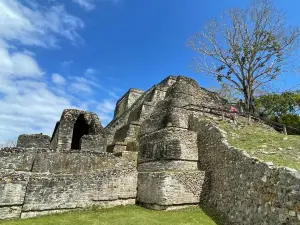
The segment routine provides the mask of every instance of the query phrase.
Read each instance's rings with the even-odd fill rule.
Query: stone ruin
[[[119,205],[138,204],[147,208],[160,210],[175,209],[199,204],[204,210],[213,211],[225,217],[229,224],[300,224],[300,175],[298,171],[286,168],[277,168],[250,157],[244,152],[228,145],[224,132],[204,118],[211,115],[209,108],[222,108],[225,101],[216,94],[200,87],[194,80],[181,76],[170,76],[146,91],[131,89],[117,102],[113,120],[103,129],[97,114],[73,109],[66,109],[57,123],[51,138],[43,134],[21,135],[18,140],[17,148],[6,148],[0,150],[0,219],[25,218],[95,206],[109,207]],[[195,106],[201,106],[202,110],[195,110]]]

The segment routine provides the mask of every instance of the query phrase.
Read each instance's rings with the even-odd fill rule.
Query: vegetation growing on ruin
[[[227,132],[228,140],[229,144],[238,148],[246,150],[251,156],[256,157],[264,161],[269,162],[273,162],[275,165],[288,167],[300,170],[300,135],[285,135],[275,131],[267,126],[260,123],[253,123],[249,125],[245,118],[238,118],[238,124],[229,123],[222,121],[219,124],[221,128]]]
[[[205,225],[215,225],[214,220],[207,215],[198,207],[193,207],[175,211],[159,211],[149,210],[136,206],[121,206],[107,209],[99,209],[87,210],[76,212],[72,212],[61,214],[52,215],[29,219],[0,222],[0,224],[7,225],[59,225],[57,224],[66,225],[82,225],[86,224],[93,225],[112,225],[116,224],[129,225],[145,224],[149,225],[170,224],[174,225],[179,224],[194,225],[192,224]]]

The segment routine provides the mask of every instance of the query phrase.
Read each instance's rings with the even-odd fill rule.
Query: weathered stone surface
[[[127,147],[127,143],[125,142],[114,142],[114,143],[108,146],[107,148],[107,152],[112,153],[119,153],[125,151],[126,151]]]
[[[250,157],[243,152],[228,145],[224,133],[209,121],[202,121],[194,117],[190,117],[190,128],[198,133],[199,165],[200,169],[206,171],[207,175],[201,200],[202,207],[211,209],[226,216],[230,224],[290,224],[295,225],[300,223],[296,216],[299,211],[300,180],[297,172],[288,170],[284,168],[276,168],[258,160]]]
[[[130,88],[117,102],[116,107],[114,113],[114,118],[118,118],[120,116],[133,105],[133,104],[144,92],[144,91],[132,88]]]
[[[7,207],[0,207],[0,219],[4,220],[8,219],[12,219],[19,218],[21,213],[21,208],[23,207],[19,206],[9,206]]]
[[[38,150],[36,149],[13,148],[6,148],[0,150],[0,169],[11,169],[19,171],[30,171],[32,167],[34,159],[36,155]]]
[[[105,152],[106,150],[106,138],[102,135],[83,135],[80,140],[80,147],[82,151],[100,152]]]
[[[151,133],[140,137],[140,142],[139,163],[143,162],[161,160],[191,160],[198,161],[197,135],[195,132],[184,129],[172,127],[169,127],[156,132]]]
[[[71,152],[52,152],[42,151],[37,154],[32,170],[32,171],[38,173],[50,173],[75,174],[79,174],[96,173],[108,169],[113,169],[117,167],[124,168],[135,168],[135,161],[130,161],[121,159],[109,154],[104,153],[90,152],[79,152],[75,151]]]
[[[225,133],[212,123],[205,120],[203,116],[215,118],[210,108],[222,109],[224,100],[214,93],[201,88],[194,80],[181,76],[170,76],[145,92],[132,88],[117,102],[114,119],[103,129],[98,117],[95,113],[72,109],[64,110],[60,119],[55,126],[50,145],[38,138],[28,141],[33,135],[20,138],[18,145],[27,148],[8,148],[0,150],[0,219],[25,218],[69,211],[92,206],[101,206],[108,207],[125,204],[135,204],[135,201],[148,208],[165,210],[200,204],[205,208],[226,216],[228,224],[246,224],[294,225],[300,223],[300,172],[289,168],[277,168],[271,163],[263,163],[239,150],[228,146]]]
[[[51,174],[33,174],[29,181],[22,211],[26,212],[31,211],[38,211],[53,210],[82,208],[97,205],[97,202],[106,201],[113,201],[121,199],[135,199],[136,193],[137,173],[133,170],[108,170],[96,174],[84,175]]]
[[[205,173],[202,171],[192,171],[182,172],[167,171],[163,172],[140,172],[138,176],[138,186],[137,201],[147,206],[148,207],[156,209],[157,206],[160,206],[160,209],[166,209],[171,206],[180,206],[184,204],[196,204],[200,202],[200,196]]]
[[[17,146],[17,147],[22,148],[49,148],[50,146],[50,136],[41,134],[23,134],[18,137]]]
[[[136,140],[137,136],[138,138],[140,127],[140,123],[136,122],[132,122],[124,126],[117,130],[114,137],[114,141],[123,142],[127,142],[131,140]]]
[[[191,170],[197,170],[198,168],[198,161],[193,161],[175,160],[157,160],[159,161],[140,162],[137,167],[138,169],[138,171],[148,172],[148,171],[152,172],[151,171],[175,171],[179,169],[188,171]]]
[[[149,117],[151,113],[154,108],[155,104],[164,98],[166,90],[172,86],[176,81],[176,77],[172,76],[169,76],[158,84],[152,87],[146,91],[132,104],[130,108],[126,109],[122,114],[112,120],[105,128],[105,132],[107,139],[107,145],[112,144],[114,140],[114,136],[117,130],[129,123],[133,121],[139,121],[140,123]],[[155,95],[154,92],[159,90],[160,94]],[[164,91],[164,94],[160,93]]]
[[[6,150],[6,154],[13,152],[14,159],[20,159],[25,153],[30,154],[31,166],[27,166],[28,172],[16,171],[12,169],[0,170],[0,219],[24,218],[53,213],[64,212],[67,210],[71,210],[93,206],[102,206],[109,207],[122,204],[135,204],[137,181],[136,161],[137,159],[136,152],[129,152],[118,157],[108,153],[68,151],[62,152],[58,152],[51,150],[37,149],[26,152],[27,149],[14,149],[10,151]],[[12,160],[12,165],[14,161],[18,164],[19,160]],[[14,168],[24,168],[19,166],[14,166]]]
[[[12,207],[13,206],[21,206],[23,203],[25,195],[27,185],[29,178],[29,174],[27,173],[22,172],[18,172],[11,170],[1,170],[0,173],[0,208],[4,206]]]
[[[60,121],[56,124],[51,140],[51,148],[55,150],[60,151],[74,149],[81,149],[82,141],[86,148],[87,144],[85,141],[86,137],[81,140],[84,135],[98,135],[98,137],[93,139],[94,143],[97,140],[99,144],[102,143],[102,139],[106,136],[103,128],[97,115],[93,113],[80,110],[72,109],[67,109],[63,111]],[[102,151],[104,146],[100,145],[97,151]],[[96,144],[91,144],[95,150]]]

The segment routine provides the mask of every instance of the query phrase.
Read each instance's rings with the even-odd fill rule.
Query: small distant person
[[[230,108],[229,111],[231,115],[232,120],[235,122],[236,122],[237,116],[237,108],[235,106],[231,105],[230,104]]]
[[[230,110],[230,112],[235,113],[237,113],[237,110],[235,106],[231,105]]]

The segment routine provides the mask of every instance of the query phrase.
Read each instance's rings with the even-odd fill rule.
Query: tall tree
[[[298,45],[300,33],[299,27],[291,27],[287,26],[285,16],[283,13],[275,8],[271,1],[267,0],[252,0],[247,9],[234,8],[227,11],[221,16],[220,20],[210,20],[203,31],[197,33],[190,38],[189,45],[199,55],[195,58],[196,62],[196,71],[212,76],[218,81],[222,83],[226,83],[232,88],[238,91],[243,95],[248,111],[253,113],[255,109],[254,99],[255,93],[261,86],[274,80],[283,72],[283,68],[287,65],[287,61]]]

